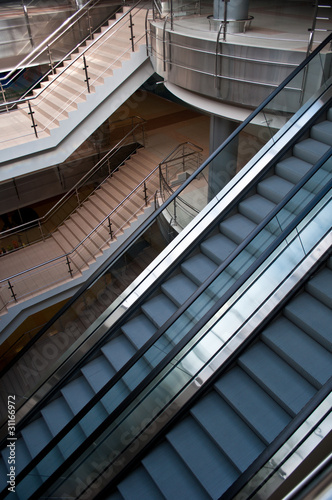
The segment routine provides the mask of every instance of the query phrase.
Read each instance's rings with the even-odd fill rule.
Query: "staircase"
[[[70,217],[53,232],[49,238],[21,249],[15,252],[1,256],[1,263],[2,271],[0,279],[5,279],[12,275],[24,273],[16,279],[12,280],[14,290],[19,300],[25,300],[35,294],[50,289],[75,277],[81,276],[97,258],[101,256],[110,246],[144,211],[150,204],[145,205],[144,196],[144,185],[134,192],[137,187],[156,167],[160,161],[159,157],[153,153],[140,148],[104,182],[85,200],[83,204],[72,213]],[[151,175],[146,182],[147,188],[147,194],[150,200],[158,188],[158,173]],[[15,304],[12,300],[7,282],[4,282],[1,291],[2,301],[9,306]],[[68,271],[68,263],[65,258],[59,257],[68,254],[71,275]],[[107,217],[110,213],[112,236],[111,236]],[[39,266],[34,272],[29,270],[35,267]],[[105,218],[105,222],[100,224]]]
[[[123,90],[111,105],[107,100],[123,82],[132,77],[131,93],[143,83],[149,75],[144,71],[142,75],[136,72],[148,59],[143,47],[145,43],[145,24],[146,10],[137,8],[133,9],[124,8],[124,14],[117,14],[115,19],[109,21],[108,27],[104,27],[101,33],[96,35],[75,53],[45,81],[41,83],[41,88],[33,92],[34,99],[18,105],[17,109],[1,115],[1,124],[7,131],[6,137],[0,142],[0,147],[3,151],[1,160],[5,161],[36,153],[56,146],[62,141],[68,139],[68,135],[79,129],[82,122],[86,119],[84,129],[75,140],[74,144],[85,139],[114,111],[113,106],[118,106],[128,97]],[[107,102],[109,114],[105,115],[106,109],[96,109]],[[90,115],[96,110],[94,123],[90,123]],[[60,150],[58,162],[65,161]],[[153,72],[152,67],[147,71]]]
[[[324,332],[331,321],[331,260],[327,269],[308,285],[307,291],[295,299],[284,311],[281,323],[266,330],[257,343],[241,356],[237,366],[215,384],[215,391],[207,396],[206,403],[195,406],[190,415],[171,432],[163,443],[144,459],[143,464],[136,472],[121,484],[136,484],[132,494],[119,484],[119,490],[124,498],[175,498],[175,485],[178,493],[185,490],[191,498],[217,498],[265,448],[302,408],[331,374],[327,350],[329,341]],[[17,468],[17,475],[50,441],[135,354],[179,308],[238,247],[332,145],[332,110],[329,109],[324,119],[312,126],[307,137],[294,145],[291,152],[271,167],[269,172],[237,206],[228,217],[214,224],[214,228],[197,246],[193,246],[177,268],[141,302],[139,309],[123,323],[114,336],[103,343],[95,354],[76,373],[22,430],[16,444],[20,462]],[[53,472],[151,371],[180,340],[257,258],[261,249],[251,246],[252,253],[243,250],[241,267],[230,265],[221,284],[210,293],[201,294],[201,308],[198,314],[183,313],[183,327],[168,338],[162,337],[155,343],[156,347],[139,360],[136,371],[130,370],[113,388],[110,395],[97,403],[85,418],[73,430],[75,438],[60,443],[17,488],[19,498],[26,498],[30,487],[32,492]],[[331,161],[325,163],[301,192],[300,201],[288,203],[279,224],[284,228],[332,176]],[[229,437],[235,438],[231,431],[225,434],[221,452],[218,439],[205,447],[202,443],[211,441],[210,435],[206,435],[205,427],[216,412],[212,408],[204,418],[202,407],[216,404],[218,418],[222,418],[230,429],[239,422],[236,440],[231,451]],[[280,225],[262,231],[264,245],[273,240],[280,231]],[[318,364],[312,365],[305,355],[313,348],[317,353]],[[321,326],[313,324],[312,307],[318,308]],[[293,339],[303,339],[304,351],[297,352]],[[307,320],[295,320],[305,303]],[[283,340],[291,331],[292,339],[285,345],[286,353],[281,353]],[[7,381],[14,378],[19,387],[18,373],[12,370]],[[222,427],[211,420],[211,434]],[[3,450],[3,462],[0,466],[5,471],[7,451]],[[244,456],[236,456],[239,449],[244,450]],[[162,467],[158,465],[160,457],[165,461]],[[250,401],[255,402],[251,408],[246,408]],[[139,485],[132,478],[139,477]],[[286,384],[285,376],[291,379]]]
[[[200,399],[166,435],[152,451],[148,452],[135,469],[117,485],[117,490],[105,498],[109,500],[148,500],[186,498],[201,500],[206,499],[232,498],[226,493],[228,489],[285,429],[329,379],[332,375],[332,339],[330,326],[332,319],[332,258],[325,267],[320,270],[306,285],[303,290],[286,305],[279,316],[264,329],[258,340],[240,355],[234,366],[216,380],[209,392]]]

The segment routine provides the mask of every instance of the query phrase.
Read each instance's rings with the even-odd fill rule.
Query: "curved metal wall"
[[[181,34],[166,28],[165,32],[162,26],[151,22],[151,56],[155,71],[166,80],[185,89],[205,95],[226,103],[254,108],[258,106],[293,70],[306,57],[303,52],[242,45],[229,43],[216,42],[217,34],[215,34],[215,40],[198,38],[188,34]],[[286,103],[277,104],[278,109],[286,107],[291,111],[293,99],[298,99],[302,82],[298,81],[287,93]]]

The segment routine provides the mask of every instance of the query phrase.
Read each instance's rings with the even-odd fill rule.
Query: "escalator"
[[[112,462],[121,458],[119,472],[127,465],[121,455],[143,435],[141,423],[149,410],[156,418],[163,409],[154,397],[152,406],[148,398],[153,392],[151,385],[163,380],[175,369],[175,375],[158,394],[165,408],[183,389],[179,381],[183,375],[186,384],[197,378],[196,365],[199,358],[198,371],[233,338],[232,328],[239,329],[255,313],[234,314],[231,309],[240,299],[244,300],[255,278],[268,297],[272,294],[268,286],[278,287],[330,232],[332,159],[332,119],[330,87],[326,86],[294,124],[294,134],[288,129],[280,135],[280,151],[262,167],[257,162],[241,174],[221,198],[216,197],[186,229],[162,253],[134,284],[91,326],[88,334],[55,364],[18,408],[16,452],[16,498],[35,498],[67,495],[92,499],[90,484],[85,484],[83,478],[95,486],[97,479],[103,478],[95,494],[111,479],[115,481],[117,469],[108,475],[104,473]],[[331,320],[330,260],[306,289],[284,308],[275,322],[266,328],[256,342],[240,355],[236,365],[218,379],[202,404],[199,400],[183,419],[152,452],[145,457],[134,473],[122,481],[111,498],[174,498],[175,492],[186,491],[190,498],[217,498],[231,486],[318,393],[332,374],[328,351],[331,340],[325,332]],[[9,460],[6,437],[2,449],[0,498],[7,497],[6,470]],[[276,253],[277,278],[266,281],[266,273]],[[231,323],[213,331],[225,312],[230,313]],[[298,245],[305,256],[285,257],[284,253]],[[314,325],[311,307],[319,312],[321,326]],[[315,353],[315,366],[308,366],[306,352]],[[132,437],[128,430],[138,424],[136,410],[142,418]],[[257,305],[252,298],[254,310],[265,301],[257,294]],[[308,319],[296,319],[304,306]],[[221,444],[218,429],[228,427]],[[16,374],[13,364],[6,380]],[[319,100],[319,113],[311,112]],[[303,343],[303,352],[295,349],[299,342]],[[95,473],[94,463],[104,464]],[[200,343],[198,354],[190,350]],[[113,433],[109,444],[104,434]],[[284,346],[285,340],[291,336],[292,342]],[[246,457],[236,454],[240,447]]]

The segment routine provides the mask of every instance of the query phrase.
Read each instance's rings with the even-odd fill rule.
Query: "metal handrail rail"
[[[1,82],[6,80],[12,77],[17,76],[17,71],[20,70],[22,71],[28,64],[30,64],[44,52],[44,50],[51,46],[55,42],[78,22],[86,14],[82,12],[85,8],[89,8],[93,4],[98,4],[101,0],[89,0],[81,9],[68,18],[45,39],[26,56],[13,68],[4,76],[0,76],[0,84],[4,87],[8,86],[12,80],[8,81],[6,84],[2,84]],[[85,38],[81,43],[86,39]],[[52,37],[56,36],[56,38]],[[73,19],[78,18],[75,20]]]
[[[107,34],[117,25],[139,5],[144,3],[144,0],[139,0],[135,4],[118,19],[102,33],[88,46],[83,49],[74,59],[69,62],[67,66],[62,69],[58,74],[41,89],[33,96],[28,97],[24,97],[20,99],[4,103],[0,103],[0,106],[8,108],[9,106],[13,107],[18,104],[26,103],[30,103],[42,95],[50,86],[53,82],[57,80],[70,68],[80,59],[84,57],[87,51],[97,44],[100,40],[102,38]],[[81,45],[79,42],[66,56],[66,57],[76,51]],[[62,63],[64,59],[60,60],[54,68],[58,67]],[[43,76],[47,76],[53,72],[51,70]],[[34,87],[31,87],[30,92]]]
[[[48,212],[41,217],[28,222],[22,224],[12,229],[10,229],[0,232],[0,241],[2,237],[3,238],[14,235],[19,232],[29,229],[33,225],[37,225],[45,223],[53,214],[57,210],[65,203],[67,199],[81,187],[82,187],[87,180],[102,166],[107,159],[111,157],[113,152],[114,152],[120,147],[122,142],[128,137],[140,126],[145,124],[146,120],[138,116],[133,116],[132,119],[136,118],[140,120],[140,123],[138,123],[110,150],[99,161],[71,188],[65,194],[61,199],[56,202],[54,206],[50,208]],[[118,120],[112,124],[128,120],[129,119],[125,119],[123,120]]]
[[[107,214],[104,218],[89,234],[70,251],[55,258],[49,260],[45,262],[32,267],[27,270],[22,271],[11,276],[0,280],[0,285],[9,281],[14,278],[18,277],[52,263],[59,260],[64,258],[69,257],[88,239],[92,236],[105,221],[122,206],[123,206],[130,197],[144,185],[149,178],[153,177],[156,171],[160,169],[160,163],[129,193],[108,215]],[[129,218],[126,222],[127,222],[131,219]]]

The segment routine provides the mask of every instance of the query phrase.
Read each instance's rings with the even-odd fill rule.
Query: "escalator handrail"
[[[129,370],[165,332],[212,282],[266,226],[284,206],[302,187],[332,154],[332,147],[305,177],[305,181],[301,180],[301,186],[295,186],[288,195],[285,203],[281,202],[273,211],[270,216],[259,225],[256,229],[240,246],[234,254],[218,267],[215,271],[178,310],[135,354],[107,383],[73,418],[50,442],[18,476],[18,482],[31,471],[34,466],[72,429]],[[110,415],[115,414],[114,419],[122,412],[153,379],[181,350],[188,342],[231,297],[263,262],[270,254],[293,230],[307,213],[316,205],[318,201],[332,186],[332,179],[327,184],[307,205],[282,232],[264,251],[258,258],[244,273],[223,295],[183,338],[148,375]],[[17,431],[25,424],[21,422],[21,425],[16,426]],[[107,422],[111,423],[108,415]],[[66,382],[62,380],[61,386]]]
[[[302,220],[332,187],[332,179],[328,184],[321,190],[295,218],[292,222],[261,255],[256,262],[252,264],[236,284],[235,290],[231,287],[198,322],[194,326],[183,338],[147,376],[119,405],[115,410],[106,417],[103,421],[85,440],[48,478],[37,490],[36,494],[42,496],[49,487],[82,455],[111,424],[139,395],[161,372],[180,352],[185,346],[227,301],[235,292],[269,256],[280,244],[296,227]],[[36,466],[38,462],[38,456],[36,456],[28,466],[29,470]],[[227,345],[230,339],[223,345],[222,349]],[[133,444],[133,441],[128,443],[128,447]],[[16,478],[20,481],[20,475]],[[231,338],[237,334],[235,333]]]

